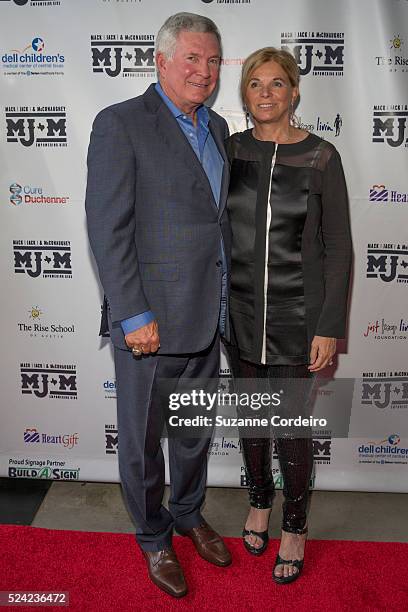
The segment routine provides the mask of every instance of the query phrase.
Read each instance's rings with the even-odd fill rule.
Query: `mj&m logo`
[[[408,146],[407,120],[408,116],[408,104],[399,104],[397,105],[374,105],[373,110],[373,120],[372,143],[385,143],[394,148],[401,146],[401,145]]]
[[[123,34],[119,35],[111,34],[103,35],[94,33],[91,37],[92,71],[95,73],[103,73],[110,77],[116,77],[120,75],[124,77],[155,77],[154,34]]]
[[[370,243],[367,249],[367,267],[366,274],[367,278],[379,279],[388,283],[396,280],[397,283],[408,283],[408,246],[403,244],[378,244]]]
[[[363,377],[361,381],[361,404],[365,405],[369,405],[382,410],[387,408],[396,409],[404,409],[408,408],[408,372],[397,372],[383,373],[367,372],[369,373],[363,373]]]
[[[316,76],[327,76],[336,77],[343,76],[344,66],[344,33],[336,32],[328,32],[311,31],[307,32],[295,31],[293,32],[281,32],[281,47],[293,54],[297,62],[301,76],[305,76],[309,74]]]
[[[38,398],[42,399],[48,397],[54,399],[77,399],[77,370],[76,365],[47,364],[37,363],[20,363],[21,387],[21,391],[23,395],[33,395]]]
[[[17,274],[25,274],[32,278],[72,278],[71,250],[70,241],[13,240],[14,266],[14,272]]]
[[[66,110],[65,106],[22,106],[18,107],[14,106],[5,106],[6,132],[6,139],[8,143],[18,143],[26,147],[31,147],[34,143],[36,147],[67,147],[66,119]]]

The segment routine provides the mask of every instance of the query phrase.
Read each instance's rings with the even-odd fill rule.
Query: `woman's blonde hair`
[[[298,66],[294,57],[287,51],[271,47],[264,47],[254,52],[247,57],[242,67],[240,87],[241,98],[245,106],[246,103],[246,92],[253,73],[258,67],[270,61],[274,61],[279,64],[286,74],[292,87],[298,87],[300,78]]]

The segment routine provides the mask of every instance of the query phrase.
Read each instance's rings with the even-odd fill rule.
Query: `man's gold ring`
[[[132,353],[134,356],[138,356],[142,355],[142,350],[138,349],[140,348],[133,347],[132,349]]]

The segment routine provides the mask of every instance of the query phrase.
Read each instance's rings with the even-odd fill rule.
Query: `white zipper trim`
[[[269,234],[272,217],[271,210],[271,204],[270,200],[271,194],[273,171],[275,166],[278,144],[276,144],[274,153],[272,158],[268,193],[267,204],[266,226],[265,249],[265,258],[264,281],[264,305],[263,328],[263,335],[261,359],[261,364],[266,364],[266,347],[267,303],[268,281],[268,266],[269,244]]]

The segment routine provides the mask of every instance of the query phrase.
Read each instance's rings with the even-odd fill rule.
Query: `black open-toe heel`
[[[279,553],[276,558],[275,563],[272,574],[273,575],[273,579],[276,583],[281,584],[287,584],[293,582],[298,579],[301,573],[304,564],[304,560],[285,560],[281,558]],[[278,576],[275,574],[275,570],[278,565],[291,565],[296,568],[297,568],[297,572],[289,576]]]
[[[276,558],[274,567],[272,572],[272,576],[274,581],[279,584],[287,584],[293,582],[298,579],[300,575],[304,565],[304,559],[300,560],[297,559],[293,560],[286,560],[281,558],[279,553]],[[297,569],[297,572],[289,576],[278,576],[275,574],[275,570],[278,565],[291,565]],[[307,534],[308,530],[307,525],[305,528],[296,532],[300,535]]]
[[[242,533],[243,541],[245,547],[248,552],[254,555],[258,556],[264,553],[268,546],[269,538],[268,531],[259,532],[252,530],[243,529]],[[244,538],[249,535],[252,535],[260,538],[263,543],[260,547],[256,547],[251,544]]]

